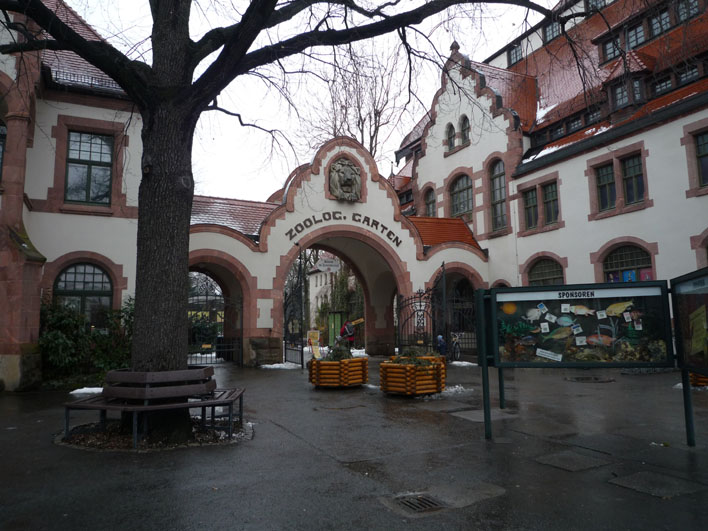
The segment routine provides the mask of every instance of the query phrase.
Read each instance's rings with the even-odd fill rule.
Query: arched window
[[[100,329],[106,327],[106,311],[112,308],[112,285],[109,276],[100,268],[92,264],[82,263],[70,266],[62,271],[55,281],[53,295],[56,302],[70,307],[84,315],[92,329]]]
[[[499,230],[507,226],[506,211],[506,194],[504,162],[498,159],[492,166],[491,177],[491,200],[492,230]]]
[[[455,129],[453,125],[452,124],[448,124],[446,131],[447,145],[447,151],[452,150],[455,146]]]
[[[451,216],[457,216],[470,211],[473,209],[473,191],[471,179],[466,175],[462,175],[454,182],[451,188]]]
[[[436,204],[435,191],[431,188],[425,192],[424,200],[425,202],[425,215],[428,217],[436,217]]]
[[[0,183],[2,180],[2,172],[3,158],[5,146],[7,130],[5,125],[0,119]]]
[[[645,250],[633,245],[626,245],[620,247],[609,253],[603,262],[604,275],[607,282],[628,282],[642,280],[653,280],[651,257]]]
[[[528,273],[528,284],[531,286],[564,284],[563,271],[562,266],[553,259],[543,258],[536,261],[530,269]]]
[[[470,124],[469,120],[465,114],[460,119],[460,126],[459,124],[461,135],[461,144],[468,142],[470,137]]]

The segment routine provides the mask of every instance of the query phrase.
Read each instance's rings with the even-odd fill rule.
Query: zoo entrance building
[[[245,364],[254,365],[281,359],[284,328],[284,291],[287,274],[302,249],[317,248],[331,252],[349,265],[364,289],[366,351],[375,356],[394,352],[394,295],[410,296],[433,285],[444,262],[447,289],[460,292],[497,286],[667,279],[708,265],[708,22],[705,0],[586,0],[600,11],[569,24],[566,33],[586,52],[580,69],[556,21],[544,20],[482,63],[471,62],[454,42],[428,113],[402,142],[397,156],[406,163],[398,174],[385,179],[368,152],[354,140],[337,137],[320,146],[310,163],[293,170],[282,188],[264,202],[196,196],[193,201],[189,269],[209,274],[225,296],[241,302],[225,311],[224,335],[240,342]],[[117,308],[134,291],[141,124],[124,94],[114,82],[70,52],[46,52],[0,58],[0,387],[10,390],[25,388],[39,378],[38,336],[40,300],[53,297],[72,302],[92,319],[102,307]],[[101,37],[60,0],[52,0],[64,20],[89,40]],[[566,13],[586,7],[582,1],[561,1],[553,12]],[[0,43],[14,38],[0,33]]]

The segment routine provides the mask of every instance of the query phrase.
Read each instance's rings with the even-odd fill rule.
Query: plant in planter
[[[329,354],[321,359],[312,359],[308,363],[309,382],[318,387],[348,387],[360,385],[368,382],[368,358],[364,357],[358,358],[353,358],[347,348],[338,344],[330,350]]]
[[[419,347],[411,347],[398,356],[393,356],[390,361],[380,363],[380,387],[383,392],[391,394],[417,395],[438,393],[444,390],[446,371],[445,358],[427,353]]]

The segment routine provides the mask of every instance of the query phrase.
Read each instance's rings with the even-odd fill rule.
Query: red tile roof
[[[210,224],[221,225],[235,230],[249,236],[259,236],[261,224],[272,211],[279,206],[278,204],[223,198],[200,196],[195,196],[193,202],[191,224]]]
[[[44,50],[42,54],[42,62],[51,69],[53,80],[61,84],[96,88],[113,91],[122,91],[119,85],[107,75],[71,51],[58,51]],[[70,7],[61,0],[44,0],[44,4],[56,13],[57,17],[85,39],[91,41],[104,41],[101,35],[94,29]],[[52,39],[49,35],[45,34],[45,38]]]
[[[473,234],[466,223],[460,218],[409,217],[408,219],[415,225],[420,235],[424,245],[431,246],[444,243],[459,242],[469,244],[480,250],[481,249]]]

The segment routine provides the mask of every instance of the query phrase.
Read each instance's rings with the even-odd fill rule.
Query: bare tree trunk
[[[145,117],[142,135],[143,141],[142,178],[139,195],[139,214],[137,239],[136,298],[132,361],[133,369],[139,371],[153,371],[182,369],[187,367],[187,320],[189,228],[194,188],[191,162],[192,140],[196,120],[184,110],[168,103],[163,103]]]

